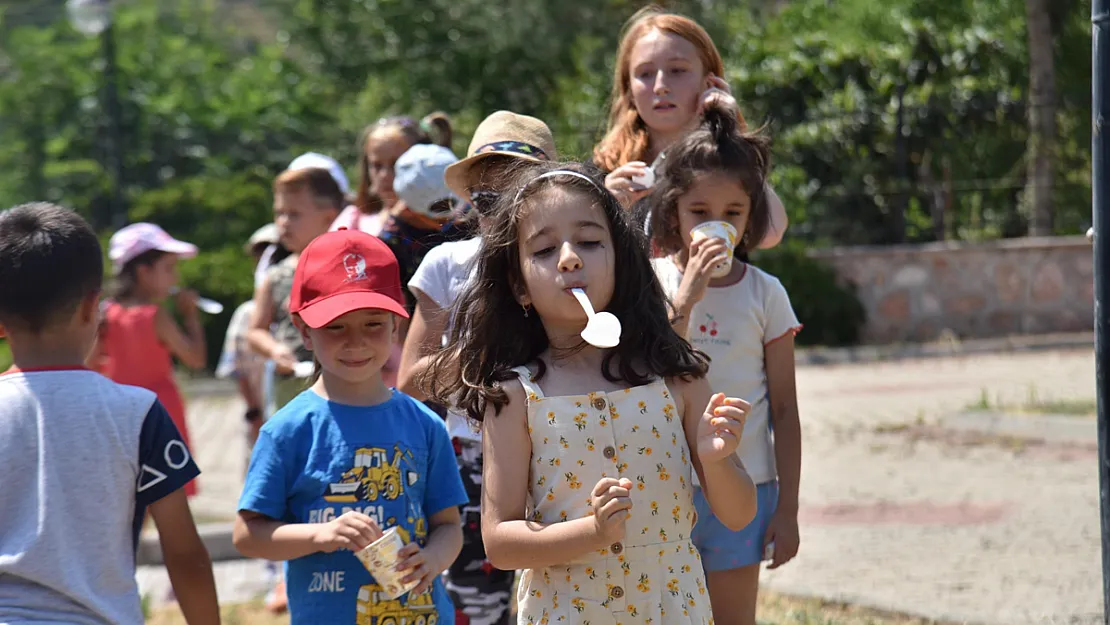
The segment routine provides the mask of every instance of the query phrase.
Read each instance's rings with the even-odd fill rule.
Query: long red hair
[[[668,12],[658,6],[647,6],[632,16],[623,28],[614,69],[613,85],[610,98],[610,110],[606,134],[594,150],[594,164],[606,171],[611,171],[624,164],[636,160],[643,160],[649,148],[649,135],[646,126],[635,107],[631,94],[630,71],[631,50],[642,37],[655,30],[676,35],[692,43],[696,48],[705,71],[720,76],[724,76],[724,68],[721,56],[709,35],[698,23],[684,16]],[[745,123],[741,115],[738,120],[743,128]]]

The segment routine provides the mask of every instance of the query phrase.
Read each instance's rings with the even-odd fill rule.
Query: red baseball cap
[[[388,311],[406,318],[410,317],[404,305],[399,268],[396,257],[386,244],[376,237],[358,230],[349,230],[344,228],[318,236],[302,251],[297,263],[289,304],[289,312],[298,314],[308,327],[320,328],[349,312],[362,309],[375,309]]]

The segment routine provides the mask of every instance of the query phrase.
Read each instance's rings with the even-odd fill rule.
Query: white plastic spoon
[[[224,308],[222,304],[214,300],[198,296],[197,299],[197,308],[203,312],[212,315],[217,315],[223,312]],[[175,296],[179,291],[179,289],[175,287],[170,294]]]
[[[621,327],[618,317],[608,312],[595,313],[591,303],[582,288],[575,288],[570,290],[588,315],[588,321],[586,327],[581,333],[581,337],[587,342],[597,347],[606,348],[614,347],[620,343]]]

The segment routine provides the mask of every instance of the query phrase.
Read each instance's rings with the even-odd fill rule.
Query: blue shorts
[[[697,518],[692,534],[692,541],[700,552],[705,572],[728,570],[759,564],[763,558],[763,542],[771,517],[776,509],[778,497],[778,483],[774,481],[757,485],[757,514],[750,524],[741,530],[733,531],[724,526],[712,512],[701,488],[695,488],[694,500]]]

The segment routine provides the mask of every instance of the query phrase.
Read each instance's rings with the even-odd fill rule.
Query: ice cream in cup
[[[735,247],[738,240],[737,229],[728,222],[720,221],[709,221],[701,224],[691,230],[691,240],[696,241],[703,238],[718,238],[727,242],[727,259],[716,266],[710,276],[717,278],[726,276],[731,269]]]
[[[390,599],[396,599],[418,585],[418,579],[404,585],[401,581],[405,574],[396,570],[396,566],[400,563],[399,551],[404,547],[404,542],[395,526],[385,531],[383,536],[355,554],[371,574],[386,596]]]

